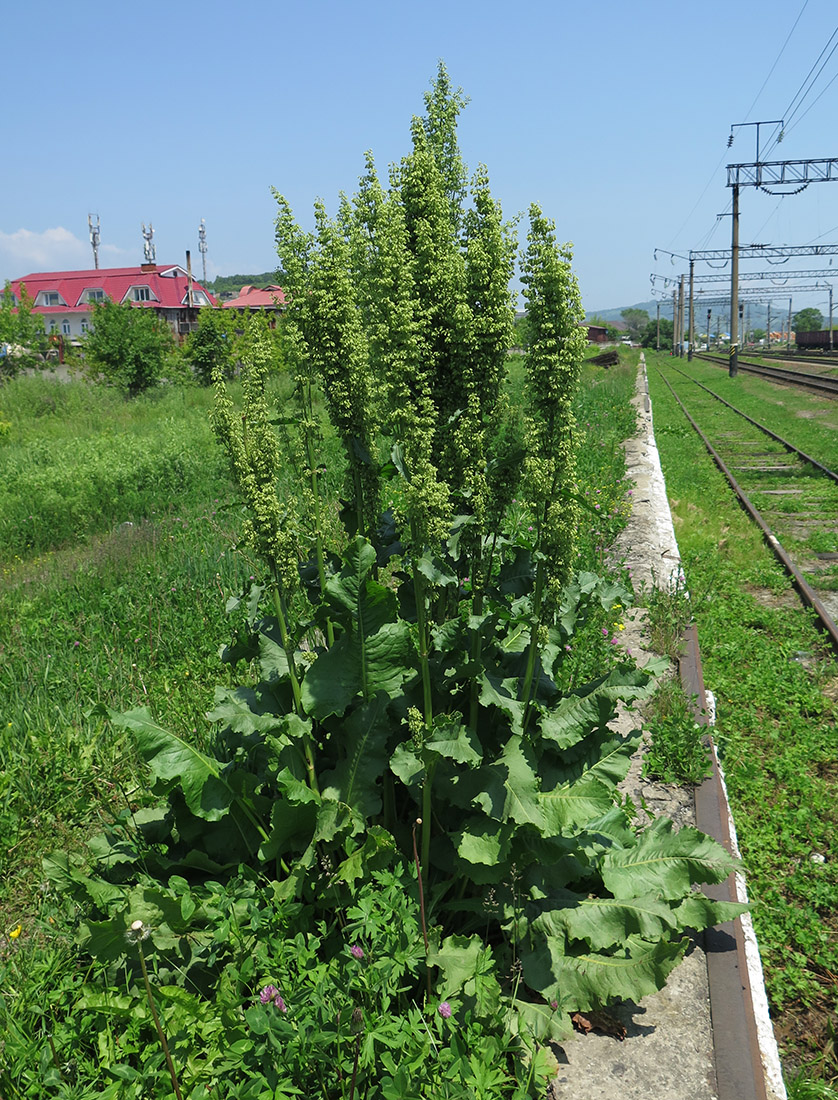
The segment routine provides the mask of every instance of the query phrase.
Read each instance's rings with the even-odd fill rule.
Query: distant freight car
[[[822,330],[820,331],[807,331],[795,333],[795,340],[797,348],[802,350],[817,349],[830,349],[830,330]],[[833,330],[832,337],[832,346],[838,349],[838,331]]]

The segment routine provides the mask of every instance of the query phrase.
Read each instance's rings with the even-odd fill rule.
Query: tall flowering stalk
[[[289,619],[289,602],[299,589],[300,533],[298,527],[299,501],[293,490],[278,496],[280,454],[266,394],[268,367],[272,357],[272,349],[266,333],[257,327],[250,335],[242,367],[242,411],[236,412],[220,370],[214,376],[215,398],[212,420],[216,434],[227,450],[233,474],[248,512],[243,524],[243,540],[268,565],[273,579],[272,596],[296,711],[301,717],[304,713],[299,675],[296,663],[296,641],[292,638]],[[304,752],[310,785],[317,784],[311,740],[304,738]]]
[[[530,226],[526,248],[521,258],[521,279],[527,304],[531,338],[526,357],[525,480],[529,503],[534,516],[539,557],[533,601],[533,624],[521,698],[529,706],[535,667],[535,660],[545,602],[555,604],[573,562],[578,512],[571,491],[575,473],[575,423],[571,406],[578,383],[586,336],[581,326],[584,316],[578,286],[570,266],[571,248],[556,244],[554,223],[545,217],[536,203],[529,210]]]

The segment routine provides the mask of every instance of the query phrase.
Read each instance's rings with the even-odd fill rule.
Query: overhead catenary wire
[[[782,130],[775,130],[764,151],[765,159],[781,140],[780,135],[784,135],[790,129],[794,119],[826,66],[829,62],[838,47],[838,26],[832,33],[783,113],[786,127]],[[829,51],[822,64],[820,59]]]

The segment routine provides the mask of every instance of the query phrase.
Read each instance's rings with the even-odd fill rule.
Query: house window
[[[89,320],[83,319],[80,326],[83,333],[90,331]]]
[[[68,337],[71,333],[71,328],[69,320],[62,320],[62,334]]]
[[[44,306],[57,306],[61,304],[59,292],[46,292],[42,292],[42,299],[40,304]]]
[[[103,301],[105,297],[105,293],[103,289],[99,288],[88,288],[83,297],[87,302],[96,302]]]
[[[151,300],[151,295],[149,287],[145,286],[136,286],[131,288],[131,299],[136,302],[145,302]]]

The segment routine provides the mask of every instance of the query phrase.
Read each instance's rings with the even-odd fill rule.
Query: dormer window
[[[42,291],[39,295],[36,304],[42,306],[58,306],[67,304],[62,301],[61,296],[57,291]]]
[[[101,288],[86,288],[81,298],[81,302],[85,302],[92,303],[104,301],[105,297],[105,291]]]
[[[150,287],[146,285],[137,285],[131,287],[126,296],[126,300],[137,302],[147,302],[157,300],[151,291]]]
[[[209,299],[205,293],[201,290],[194,287],[192,293],[193,306],[198,307],[208,306],[210,304]],[[182,304],[186,305],[188,301],[188,293],[184,298]]]

